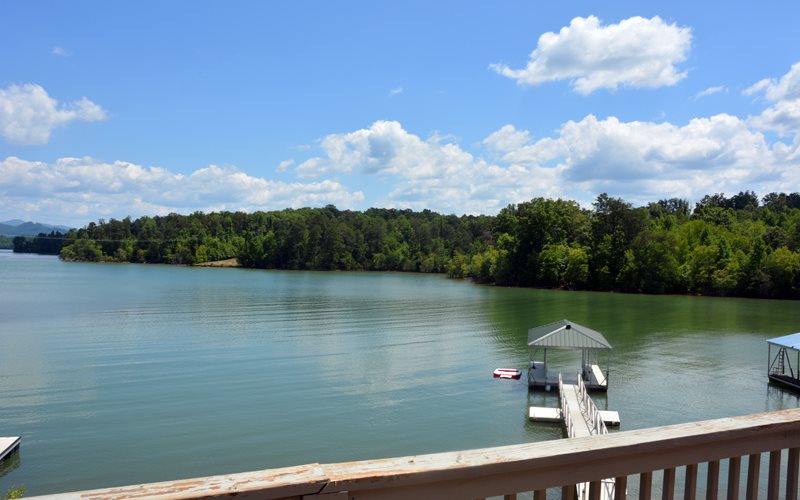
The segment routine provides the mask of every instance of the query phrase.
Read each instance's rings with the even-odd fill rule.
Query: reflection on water
[[[0,462],[0,478],[8,474],[15,469],[19,467],[21,459],[20,458],[21,454],[19,448],[11,453],[5,456]],[[5,494],[4,490],[1,494]]]
[[[23,436],[24,462],[0,479],[0,491],[22,483],[34,494],[251,470],[313,462],[331,462],[491,446],[560,438],[561,427],[527,422],[527,405],[557,406],[557,395],[529,392],[524,381],[492,379],[493,368],[527,366],[526,335],[529,327],[567,318],[603,332],[613,346],[609,393],[596,398],[599,407],[620,411],[623,430],[798,406],[798,398],[766,385],[766,339],[800,329],[800,312],[793,302],[625,295],[479,287],[437,276],[401,274],[283,272],[230,269],[196,269],[164,266],[67,264],[51,258],[0,253],[0,321],[0,434]]]

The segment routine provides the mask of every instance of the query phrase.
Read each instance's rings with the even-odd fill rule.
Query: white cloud
[[[9,142],[15,144],[43,144],[48,142],[52,131],[55,127],[65,125],[70,122],[78,120],[87,121],[97,121],[106,119],[106,112],[98,105],[84,97],[79,100],[60,104],[45,91],[41,86],[34,84],[10,85],[10,86],[0,90],[0,134]]]
[[[800,99],[783,100],[768,108],[759,115],[751,119],[752,125],[757,128],[775,131],[782,135],[800,134]]]
[[[323,155],[312,158],[296,167],[298,175],[311,176],[329,175],[376,176],[373,184],[385,186],[383,196],[371,205],[432,209],[446,213],[496,213],[502,207],[538,196],[571,198],[588,205],[601,191],[637,203],[644,203],[667,197],[697,198],[713,192],[736,192],[749,189],[762,193],[773,191],[795,191],[800,178],[800,153],[796,144],[769,143],[763,134],[752,128],[748,120],[724,113],[705,118],[696,118],[683,125],[637,121],[625,122],[613,117],[602,119],[589,115],[578,121],[568,121],[552,136],[533,141],[529,132],[507,124],[482,141],[489,151],[499,157],[497,162],[474,156],[455,143],[444,143],[436,136],[425,139],[406,131],[399,122],[375,122],[368,128],[325,137],[322,142]]]
[[[530,134],[526,131],[519,131],[512,125],[506,125],[489,135],[483,142],[489,149],[497,153],[506,153],[520,149],[528,143],[530,139]]]
[[[287,171],[289,167],[295,163],[295,159],[288,159],[280,162],[278,166],[276,167],[276,171],[281,172],[283,172]]]
[[[331,203],[346,208],[354,208],[365,199],[362,192],[349,192],[344,185],[330,180],[308,183],[287,183],[252,176],[233,167],[211,166],[199,169],[187,175],[172,172],[164,168],[146,167],[120,161],[109,163],[87,158],[62,158],[53,163],[34,162],[14,157],[0,161],[0,214],[20,216],[28,220],[48,220],[80,225],[101,218],[177,213],[189,213],[195,211],[281,209],[289,207],[319,206]],[[69,214],[72,220],[64,221],[65,214]]]
[[[524,69],[512,69],[503,63],[489,66],[500,74],[515,80],[521,85],[537,85],[550,81],[569,79],[577,92],[586,95],[602,88],[614,90],[620,86],[650,88],[673,85],[687,76],[675,66],[686,59],[691,45],[691,29],[667,23],[657,16],[652,18],[632,17],[615,24],[603,26],[596,16],[576,17],[558,33],[548,32],[541,35]]]
[[[767,99],[774,101],[800,99],[800,61],[791,66],[788,72],[779,79],[770,78],[761,80],[743,91],[744,95],[750,95],[764,91]]]
[[[787,172],[787,152],[781,142],[771,147],[762,134],[750,129],[746,121],[726,113],[706,118],[697,118],[682,126],[666,123],[640,122],[622,122],[613,117],[602,120],[590,115],[577,122],[569,121],[562,126],[557,137],[544,140],[562,166],[562,181],[590,193],[611,192],[633,201],[643,202],[670,196],[694,198],[713,192],[753,189],[760,192],[790,188],[785,176]]]
[[[715,94],[723,92],[727,93],[728,89],[724,86],[713,86],[699,92],[695,95],[695,99],[698,99]]]
[[[404,90],[402,86],[398,86],[389,90],[388,96],[391,97],[403,93]]]
[[[753,95],[762,91],[768,87],[772,83],[770,79],[762,79],[741,92],[745,95]]]
[[[796,135],[800,141],[800,62],[793,65],[788,72],[779,79],[770,78],[761,80],[744,91],[745,96],[763,92],[767,100],[772,101],[773,105],[766,109],[759,115],[750,119],[751,124],[756,128],[775,131],[783,135]]]
[[[323,139],[321,145],[324,155],[312,158],[300,164],[296,169],[297,175],[306,177],[327,175],[332,173],[357,175],[378,176],[388,186],[388,193],[375,203],[380,206],[405,207],[419,209],[427,208],[447,213],[495,213],[511,200],[518,201],[539,194],[560,195],[558,184],[553,181],[556,170],[520,165],[500,166],[474,156],[453,142],[444,142],[444,138],[436,133],[426,140],[406,131],[400,123],[392,121],[377,121],[368,128],[344,134],[332,134]],[[503,144],[498,133],[491,144]],[[507,128],[500,134],[513,135],[511,129]],[[513,141],[505,141],[506,147],[512,147]]]
[[[51,51],[53,55],[55,55],[63,57],[68,57],[72,55],[71,51],[59,46],[54,46]]]

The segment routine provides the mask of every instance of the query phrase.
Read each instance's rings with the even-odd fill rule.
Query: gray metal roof
[[[598,349],[611,349],[611,345],[601,333],[579,324],[564,319],[553,323],[529,329],[528,334],[528,347],[534,347],[572,349],[581,349],[585,348]]]
[[[767,340],[767,342],[776,345],[789,348],[791,349],[800,350],[800,332],[792,334]]]

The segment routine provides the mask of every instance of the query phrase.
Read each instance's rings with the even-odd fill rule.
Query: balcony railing
[[[759,498],[759,481],[765,481],[766,499],[798,499],[798,465],[800,461],[800,408],[744,416],[584,437],[499,447],[394,458],[330,464],[310,464],[302,466],[62,494],[50,497],[62,499],[121,499],[140,498],[175,499],[238,496],[268,499],[344,500],[379,499],[470,499],[497,496],[512,500],[520,492],[531,492],[536,500],[559,494],[572,500],[577,483],[590,482],[589,498],[599,498],[602,478],[616,478],[616,498],[623,498],[627,490],[631,498],[651,498],[654,489],[661,491],[660,498],[674,498],[676,483],[683,491],[683,499],[697,498],[698,477],[705,477],[705,498],[717,499],[722,492],[728,499]],[[761,454],[768,454],[767,470],[761,471]],[[720,474],[721,466],[727,469],[727,474]],[[653,477],[662,478],[654,485]]]

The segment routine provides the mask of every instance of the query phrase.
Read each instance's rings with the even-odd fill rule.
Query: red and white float
[[[493,371],[493,378],[513,379],[517,380],[520,379],[522,373],[521,370],[517,369],[498,368]]]

